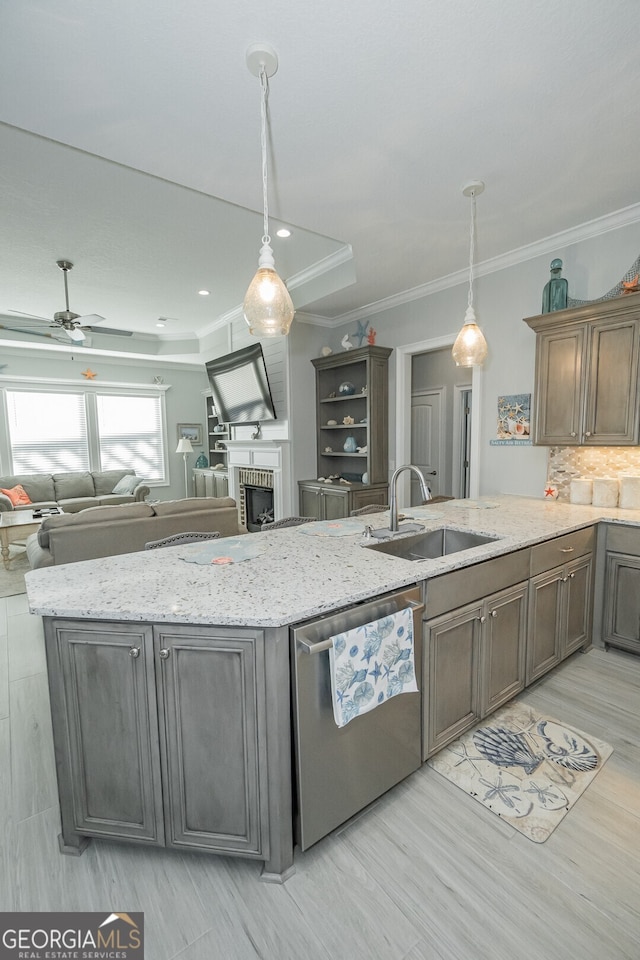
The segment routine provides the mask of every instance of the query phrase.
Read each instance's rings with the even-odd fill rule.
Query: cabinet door
[[[562,640],[561,654],[564,658],[590,641],[591,625],[592,601],[591,573],[592,569],[592,559],[590,555],[573,561],[566,566],[564,583],[565,601],[565,621]]]
[[[193,469],[194,495],[196,497],[202,497],[206,496],[205,489],[205,474],[200,470]]]
[[[603,643],[640,654],[640,557],[608,550],[605,559],[603,628]]]
[[[164,775],[166,845],[183,849],[190,847],[268,857],[267,787],[263,779],[260,758],[266,755],[264,723],[259,719],[265,715],[264,693],[256,678],[264,675],[262,635],[236,632],[219,628],[213,633],[206,627],[155,626],[154,631],[158,692],[161,709],[161,741]]]
[[[322,519],[329,520],[341,519],[349,515],[349,490],[342,488],[329,488],[323,488],[321,493],[322,511]]]
[[[214,486],[214,492],[211,494],[216,497],[228,497],[228,479],[227,475],[213,474]]]
[[[637,397],[638,375],[638,336],[636,319],[623,322],[594,324],[590,331],[590,354],[584,436],[580,442],[595,445],[638,444],[638,406]]]
[[[62,688],[62,696],[53,696],[56,749],[65,753],[57,756],[64,839],[69,831],[82,835],[113,837],[162,845],[164,840],[156,700],[153,672],[151,628],[138,625],[55,621],[55,645],[58,661],[50,660],[51,682]],[[64,797],[67,790],[71,795],[71,816],[65,817],[69,797]],[[56,718],[58,710],[64,711],[64,719]]]
[[[315,485],[299,484],[299,504],[300,516],[313,517],[317,519],[322,519],[321,514],[321,507],[320,490],[319,486]]]
[[[563,573],[560,567],[530,579],[528,627],[526,683],[529,684],[543,675],[560,661],[561,653]]]
[[[528,585],[525,581],[486,600],[486,618],[484,628],[482,682],[482,715],[492,712],[524,689],[525,681],[526,623]]]
[[[535,438],[537,444],[553,444],[572,445],[581,443],[582,427],[583,378],[584,372],[583,365],[586,329],[583,325],[564,330],[555,330],[538,334],[536,349]]]
[[[425,622],[425,655],[423,661],[425,674],[423,684],[423,703],[425,732],[423,740],[424,759],[455,739],[480,719],[479,685],[480,652],[482,605],[472,605]]]

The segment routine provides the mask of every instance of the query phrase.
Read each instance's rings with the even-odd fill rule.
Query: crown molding
[[[640,221],[640,203],[627,207],[534,242],[512,250],[474,265],[474,277],[485,276],[530,260],[542,255],[555,253],[559,247],[567,247]],[[469,271],[467,267],[413,288],[401,292],[388,298],[357,308],[329,321],[325,325],[336,327],[358,320],[363,319],[431,295],[458,285],[468,281]]]

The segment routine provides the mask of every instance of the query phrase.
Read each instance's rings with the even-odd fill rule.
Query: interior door
[[[411,410],[411,462],[422,471],[434,497],[445,492],[440,488],[443,464],[443,453],[442,446],[444,435],[444,408],[443,388],[412,393]],[[411,475],[411,505],[421,504],[423,499],[418,479]]]

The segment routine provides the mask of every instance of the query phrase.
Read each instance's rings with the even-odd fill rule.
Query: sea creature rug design
[[[502,818],[534,842],[544,842],[591,782],[614,750],[611,746],[539,713],[525,703],[514,700],[429,760],[429,766]]]

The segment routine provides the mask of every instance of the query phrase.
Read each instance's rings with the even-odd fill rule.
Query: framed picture
[[[201,424],[177,424],[177,434],[178,440],[185,438],[189,439],[193,446],[197,446],[202,445],[202,428]]]

